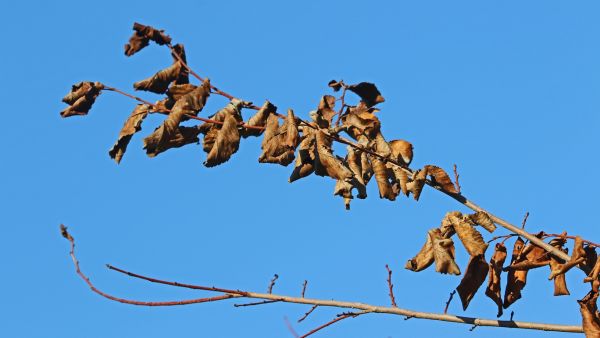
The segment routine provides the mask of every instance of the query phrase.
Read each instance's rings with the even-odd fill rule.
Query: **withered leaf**
[[[521,298],[521,290],[525,287],[526,283],[527,276],[528,270],[516,270],[510,269],[508,273],[508,278],[504,297],[503,308],[505,309],[507,308],[516,301]],[[519,257],[524,248],[525,243],[519,236],[515,242],[512,253],[511,264],[516,261]]]
[[[165,139],[160,148],[153,149],[154,153],[148,154],[148,156],[153,157],[167,150],[174,148],[178,148],[184,146],[188,144],[195,144],[199,143],[198,135],[201,133],[200,128],[196,126],[192,127],[182,126],[176,126],[168,139]]]
[[[425,243],[416,256],[406,262],[405,268],[412,271],[418,272],[423,270],[430,266],[434,262],[433,245],[433,240],[432,236],[428,233]]]
[[[454,260],[455,254],[454,244],[451,238],[444,238],[442,237],[439,229],[434,229],[429,231],[429,235],[431,236],[433,245],[433,253],[436,267],[436,271],[445,274],[449,274],[460,275],[461,273],[459,268]]]
[[[455,187],[447,173],[439,167],[432,165],[426,165],[424,169],[427,173],[429,175],[432,177],[432,181],[442,187],[442,189],[448,192],[456,194],[457,192]]]
[[[413,194],[413,198],[418,201],[419,198],[426,181],[427,175],[428,174],[427,170],[427,166],[421,170],[418,170],[413,173],[412,181],[410,181],[407,185],[407,189]]]
[[[336,92],[337,92],[342,88],[343,84],[343,82],[341,81],[331,80],[330,82],[329,80],[328,86],[334,90]]]
[[[344,198],[344,201],[346,210],[350,210],[350,203],[353,198],[352,192],[351,191],[354,187],[350,180],[337,180],[336,183],[334,190],[334,196],[340,196]]]
[[[397,187],[395,193],[398,194],[401,192],[407,196],[409,195],[408,184],[409,181],[407,173],[402,169],[394,165],[387,164],[389,170],[390,169],[391,169],[394,175]]]
[[[482,235],[468,222],[467,223],[467,218],[458,218],[452,224],[459,238],[463,244],[468,253],[472,256],[483,255],[487,249],[488,245],[483,239]]]
[[[497,243],[495,247],[494,253],[490,261],[489,266],[488,285],[486,289],[485,294],[497,304],[498,310],[497,317],[502,316],[503,312],[502,306],[501,285],[501,278],[502,268],[506,258],[507,254],[506,247],[501,243]]]
[[[192,84],[186,83],[184,84],[174,84],[169,87],[166,92],[166,94],[170,100],[174,103],[182,97],[197,88],[198,87]]]
[[[171,42],[171,38],[165,34],[163,30],[159,30],[152,27],[143,25],[138,23],[134,23],[133,27],[134,33],[130,38],[129,43],[125,45],[125,55],[130,56],[134,54],[142,49],[148,45],[150,40],[151,40],[160,45],[168,44]]]
[[[342,124],[346,131],[353,139],[357,140],[360,144],[365,145],[371,140],[375,138],[377,134],[380,130],[381,124],[378,118],[373,113],[373,109],[368,108],[362,101],[360,104],[355,107],[348,108],[348,112],[342,117]]]
[[[554,278],[559,275],[564,274],[570,270],[573,267],[583,262],[585,258],[586,253],[583,247],[583,241],[578,235],[575,239],[575,241],[572,255],[570,260],[564,264],[561,265],[552,270],[548,280],[550,280]]]
[[[72,86],[71,90],[61,101],[70,105],[59,114],[64,118],[78,115],[87,115],[93,104],[98,96],[104,88],[104,85],[99,82],[92,82],[87,81],[83,82],[80,82]]]
[[[350,85],[346,88],[351,91],[360,96],[367,106],[371,107],[377,104],[385,101],[384,97],[380,93],[375,84],[367,82],[361,82],[361,83]]]
[[[188,84],[189,80],[187,70],[182,65],[177,58],[174,57],[173,64],[165,69],[161,70],[149,78],[136,82],[133,85],[136,90],[141,90],[148,91],[160,94],[165,93],[171,83],[180,85],[183,84]],[[183,46],[179,45],[176,45],[178,53],[183,60],[185,57]]]
[[[338,113],[334,110],[335,106],[336,98],[330,95],[326,95],[321,98],[318,108],[316,112],[317,118],[316,123],[322,128],[329,128],[332,124],[332,118]]]
[[[554,296],[570,295],[569,291],[566,284],[565,274],[560,274],[554,278]],[[551,259],[549,265],[551,271],[560,269],[560,265],[564,264],[564,260],[551,256]],[[565,249],[560,249],[565,253],[568,251]]]
[[[528,270],[537,268],[545,266],[550,264],[550,255],[542,248],[534,244],[530,243],[523,250],[520,255],[508,268],[514,270]]]
[[[469,215],[469,217],[471,221],[487,230],[488,232],[492,233],[496,230],[496,226],[489,215],[486,212],[482,211],[478,211],[473,214]]]
[[[332,143],[332,139],[328,138],[323,130],[317,130],[315,135],[316,139],[316,145],[315,174],[321,176],[328,176],[337,180],[350,180],[353,176],[353,172],[338,158],[333,155],[333,151],[331,147]]]
[[[310,128],[305,128],[303,134],[304,134],[303,138],[298,147],[298,154],[295,161],[295,167],[289,179],[290,183],[307,176],[314,172],[314,167],[316,156],[316,141],[315,132]]]
[[[250,118],[246,124],[246,125],[256,127],[265,127],[268,118],[271,114],[275,114],[277,110],[277,107],[267,100],[263,105],[257,112],[257,113]],[[249,128],[245,128],[242,132],[242,137],[246,138],[250,136],[258,136],[262,134],[264,130],[261,130]]]
[[[202,85],[196,88],[190,92],[182,96],[174,105],[166,120],[150,135],[144,139],[144,147],[148,156],[153,157],[169,148],[170,139],[175,137],[179,124],[184,120],[186,114],[195,115],[202,110],[210,93],[210,82],[206,78]]]
[[[358,150],[351,146],[347,146],[347,154],[346,161],[350,169],[353,173],[355,178],[358,182],[364,189],[359,189],[357,197],[363,199],[367,197],[366,186],[370,179],[373,174],[373,170],[371,165],[367,158],[367,154],[363,151]]]
[[[595,338],[600,337],[600,314],[597,307],[598,292],[592,290],[582,299],[577,301],[580,306],[580,310],[582,317],[582,322],[583,330],[587,338]]]
[[[585,277],[584,282],[591,282],[595,280],[598,280],[598,277],[600,273],[600,259],[597,259],[594,266],[593,267],[587,277]]]
[[[289,108],[287,117],[283,125],[279,127],[278,118],[275,114],[269,115],[265,131],[263,136],[262,147],[262,152],[259,158],[259,162],[264,163],[274,163],[286,166],[290,164],[294,159],[294,154],[298,139],[298,131],[296,119],[292,110]]]
[[[391,148],[391,152],[394,159],[400,163],[402,163],[407,166],[412,162],[413,156],[413,148],[412,144],[404,140],[393,140],[389,142],[389,147]]]
[[[216,139],[210,151],[204,164],[207,167],[212,167],[223,163],[229,160],[230,157],[239,149],[240,135],[238,131],[238,121],[234,114],[227,114],[224,119],[222,127],[218,130]]]
[[[148,114],[150,109],[150,106],[143,104],[138,104],[135,108],[131,114],[125,122],[119,134],[117,141],[109,151],[109,156],[117,162],[117,165],[121,160],[133,135],[137,132],[141,130],[141,126],[142,122]]]
[[[460,297],[463,308],[463,311],[467,309],[470,302],[484,281],[488,273],[488,265],[483,254],[479,255],[471,256],[465,273],[460,283],[456,289]]]
[[[390,176],[391,170],[389,170],[385,163],[377,157],[369,155],[370,162],[373,168],[374,174],[375,179],[378,185],[380,198],[384,198],[394,202],[398,193],[398,192],[393,189],[391,184],[389,180]]]
[[[454,223],[462,222],[461,221],[463,217],[462,213],[457,211],[447,212],[442,220],[439,228],[442,236],[445,238],[449,238],[453,236],[456,232],[454,227]]]

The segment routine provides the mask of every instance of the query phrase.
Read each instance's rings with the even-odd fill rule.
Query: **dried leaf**
[[[117,165],[121,160],[133,135],[137,132],[141,130],[141,126],[142,122],[148,114],[150,109],[150,106],[143,104],[138,104],[135,108],[131,114],[125,122],[119,134],[118,139],[111,149],[109,151],[109,156],[117,162]]]
[[[419,198],[423,188],[425,184],[428,173],[427,170],[427,165],[426,167],[413,173],[413,180],[408,183],[407,185],[407,189],[411,192],[412,192],[414,199],[418,201]]]
[[[585,253],[583,262],[579,264],[579,267],[583,270],[587,272],[591,272],[591,271],[596,264],[597,260],[598,262],[598,257],[594,246],[588,244],[584,248]]]
[[[380,130],[381,124],[378,118],[372,113],[373,109],[368,108],[365,104],[361,102],[355,107],[349,107],[347,113],[342,118],[342,124],[348,134],[349,135],[361,144],[366,145],[368,141],[374,139]]]
[[[207,160],[203,163],[207,167],[212,167],[227,162],[232,155],[239,149],[240,135],[238,131],[238,121],[235,116],[236,115],[230,113],[224,118],[224,122],[217,134],[215,142],[207,156]]]
[[[461,218],[452,223],[453,227],[468,253],[472,256],[483,255],[485,252],[488,246],[483,239],[482,235],[468,222],[467,223],[468,218]]]
[[[476,213],[469,215],[471,221],[487,230],[488,232],[492,233],[496,230],[496,226],[489,215],[486,212],[482,211],[477,211]]]
[[[318,125],[322,128],[327,128],[332,125],[332,118],[338,113],[334,110],[335,106],[336,98],[330,95],[326,95],[322,97],[316,112],[317,119],[316,121]]]
[[[88,81],[84,82],[80,82],[72,86],[71,90],[61,101],[70,105],[59,114],[64,118],[79,115],[87,115],[95,100],[104,88],[104,85],[98,82],[91,82]]]
[[[257,113],[250,118],[246,124],[246,125],[250,126],[259,127],[264,127],[266,124],[268,118],[271,114],[275,114],[277,110],[277,107],[267,100],[263,105],[257,112]],[[258,136],[262,134],[264,130],[250,129],[247,128],[242,131],[242,135],[245,139],[250,136]]]
[[[428,172],[426,173],[432,177],[432,181],[442,187],[442,189],[448,192],[456,194],[457,192],[455,187],[447,173],[439,167],[431,165],[426,165],[424,170]]]
[[[484,281],[488,273],[488,265],[483,254],[470,257],[467,269],[460,283],[456,289],[461,299],[463,310],[467,309],[470,302]]]
[[[378,158],[374,156],[369,155],[369,158],[373,167],[374,175],[378,185],[380,198],[384,198],[389,200],[394,201],[398,193],[399,192],[395,192],[389,180],[391,171],[389,171],[385,163]]]
[[[405,268],[412,271],[418,272],[423,270],[430,266],[434,262],[433,245],[433,240],[432,236],[428,232],[426,242],[420,250],[415,257],[407,261]]]
[[[171,42],[171,38],[165,34],[163,30],[158,30],[152,27],[143,25],[138,23],[134,23],[133,28],[135,32],[130,38],[129,43],[125,45],[125,55],[130,56],[134,54],[142,49],[147,46],[150,40],[151,40],[160,45],[168,44]]]
[[[554,278],[554,296],[570,295],[569,291],[566,284],[565,274],[560,274]],[[562,264],[564,264],[564,260],[551,256],[549,266],[551,271],[559,269]],[[568,251],[565,249],[560,249],[565,253]]]
[[[334,156],[331,146],[332,144],[332,140],[326,136],[326,135],[321,129],[316,132],[316,149],[315,170],[315,174],[321,176],[328,176],[337,180],[348,180],[352,179],[353,175],[352,171],[344,165],[344,163]]]
[[[172,65],[160,71],[148,78],[134,83],[133,86],[136,90],[141,90],[148,91],[160,94],[165,93],[171,83],[179,85],[184,84],[188,84],[189,80],[187,71],[175,56],[173,56],[174,60]],[[176,51],[179,51],[180,58],[184,59],[185,57],[183,46],[177,45],[173,48],[177,47]]]
[[[350,210],[350,203],[353,198],[352,192],[351,191],[354,187],[349,180],[337,180],[336,183],[334,190],[334,196],[340,196],[344,198],[344,201],[346,210]]]
[[[503,308],[505,309],[507,308],[516,301],[521,298],[521,290],[525,287],[526,283],[527,276],[528,270],[516,270],[510,269],[508,274],[508,278],[504,297]],[[519,257],[524,248],[525,243],[519,236],[514,244],[511,261],[511,266]]]
[[[578,300],[582,317],[582,322],[583,330],[587,338],[596,338],[600,337],[600,314],[597,307],[598,292],[592,290],[582,299]]]
[[[573,267],[583,262],[585,259],[586,252],[583,248],[583,241],[578,235],[575,239],[575,241],[572,255],[570,260],[564,264],[557,266],[557,268],[552,270],[548,280],[550,280],[554,278],[559,275],[564,274],[570,270]]]
[[[304,136],[298,147],[298,155],[296,156],[295,167],[289,179],[290,183],[307,176],[314,172],[314,167],[316,156],[316,141],[315,132],[310,128],[305,128],[304,131]]]
[[[400,191],[407,196],[408,196],[410,192],[408,188],[408,183],[409,181],[407,173],[402,169],[394,165],[388,165],[388,169],[391,169],[394,175],[396,182],[398,188],[397,189],[396,194],[399,194]]]
[[[351,91],[360,96],[367,106],[371,107],[377,104],[385,101],[384,97],[381,94],[375,85],[376,84],[366,82],[362,82],[354,85],[350,85],[346,88]]]
[[[295,146],[297,146],[298,138],[298,132],[296,120],[292,110],[288,110],[288,115],[284,123],[280,128],[277,116],[273,114],[269,115],[266,128],[263,136],[262,149],[263,151],[259,158],[259,162],[264,163],[274,163],[286,166],[290,164],[294,159]]]
[[[343,84],[343,82],[341,81],[331,80],[328,84],[328,86],[334,90],[336,92],[337,92],[342,88]]]
[[[585,277],[584,282],[591,282],[597,280],[600,273],[600,259],[597,259],[594,266],[593,267],[587,277]]]
[[[166,120],[150,135],[144,139],[144,147],[148,156],[153,157],[162,152],[170,148],[171,139],[176,137],[177,129],[179,125],[185,118],[185,114],[196,115],[203,108],[210,93],[210,81],[206,79],[203,84],[183,96],[176,102]]]
[[[454,226],[455,223],[460,223],[463,217],[462,213],[457,211],[447,212],[442,220],[439,228],[441,233],[442,237],[447,238],[451,238],[456,232]]]
[[[391,152],[394,160],[399,161],[397,162],[402,163],[407,166],[412,162],[413,156],[413,148],[412,144],[404,140],[393,140],[389,142],[389,147],[391,148]]]
[[[497,317],[500,317],[503,313],[502,305],[501,286],[501,278],[502,268],[506,258],[507,254],[506,247],[501,243],[496,243],[495,250],[489,264],[489,270],[488,285],[486,289],[485,294],[497,304],[498,310]]]
[[[429,235],[431,236],[433,245],[433,253],[436,267],[436,271],[445,274],[449,274],[460,275],[460,269],[456,264],[454,260],[455,255],[454,244],[451,238],[442,238],[441,234],[439,229],[434,229],[429,231]]]
[[[173,104],[182,97],[187,94],[191,92],[197,88],[198,87],[192,84],[186,83],[184,84],[174,84],[169,87],[166,92],[166,94],[170,100]]]

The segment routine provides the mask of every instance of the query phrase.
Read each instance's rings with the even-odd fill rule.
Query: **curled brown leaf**
[[[109,156],[117,162],[117,165],[121,160],[133,135],[137,132],[141,130],[141,126],[142,122],[148,114],[150,110],[150,106],[143,104],[138,104],[125,122],[119,134],[117,141],[109,151]]]
[[[389,147],[391,148],[391,152],[394,160],[399,161],[397,162],[402,163],[407,166],[412,162],[413,156],[413,148],[412,144],[407,141],[403,140],[393,140],[389,142]]]
[[[208,152],[207,158],[204,164],[207,167],[212,167],[227,162],[230,158],[239,148],[240,138],[240,134],[238,130],[238,124],[241,119],[239,112],[241,108],[242,102],[234,98],[225,108],[220,111],[220,114],[223,115],[223,124],[220,126],[215,125],[211,130],[215,131],[213,134],[214,140]],[[207,143],[206,141],[203,148],[206,152],[208,143]]]
[[[264,163],[274,163],[286,166],[290,164],[294,159],[294,154],[298,139],[298,131],[296,119],[292,110],[288,109],[288,114],[283,125],[279,126],[277,116],[273,114],[269,115],[265,131],[263,136],[262,149],[263,150],[259,158],[259,162]]]
[[[510,269],[508,273],[508,278],[504,297],[503,308],[505,309],[521,298],[521,290],[525,287],[527,278],[528,270],[516,270]],[[519,257],[524,248],[525,244],[523,240],[519,236],[515,242],[512,253],[511,264],[515,262]]]
[[[375,84],[367,82],[363,82],[356,84],[347,86],[347,89],[353,92],[359,96],[365,103],[369,108],[377,104],[385,101],[384,97],[380,93]]]
[[[171,38],[167,35],[163,33],[165,31],[156,29],[150,26],[146,26],[138,23],[134,23],[133,27],[134,33],[130,38],[128,44],[125,45],[125,55],[130,56],[136,53],[148,45],[150,40],[160,45],[168,44],[171,42]]]
[[[583,262],[585,258],[586,253],[583,247],[583,240],[578,236],[576,236],[574,245],[573,252],[569,261],[564,264],[555,267],[551,272],[549,279],[550,280],[554,279],[557,276],[565,273],[575,266]]]
[[[432,237],[428,232],[425,243],[417,254],[417,255],[406,262],[405,268],[412,271],[418,272],[423,270],[430,266],[434,262],[433,245],[433,239]]]
[[[161,70],[152,76],[148,78],[134,83],[133,87],[137,90],[141,90],[148,91],[160,94],[165,93],[171,83],[177,85],[188,84],[189,81],[187,69],[183,66],[177,57],[173,56],[173,64],[165,69]],[[182,45],[175,45],[174,50],[179,53],[179,58],[185,59],[185,53]]]
[[[460,283],[456,289],[460,297],[463,308],[463,311],[467,309],[470,302],[484,281],[488,273],[488,265],[483,254],[479,255],[471,256],[465,273]]]
[[[104,85],[99,82],[92,82],[87,81],[83,82],[80,82],[72,86],[71,91],[61,100],[69,105],[69,106],[60,113],[61,117],[65,118],[70,116],[87,115],[93,104],[98,96],[104,88]]]
[[[454,260],[455,254],[454,244],[451,238],[444,238],[442,237],[439,229],[434,229],[429,231],[429,235],[431,236],[433,245],[433,253],[436,267],[436,271],[445,274],[449,274],[460,275],[461,273],[459,268]]]
[[[271,114],[275,114],[277,110],[277,107],[267,100],[259,110],[250,118],[246,124],[247,126],[260,127],[265,127],[268,118]],[[247,128],[242,131],[242,135],[245,139],[250,136],[258,136],[262,134],[264,130],[260,130],[251,128]]]
[[[489,215],[486,212],[482,211],[478,211],[473,214],[469,215],[471,221],[487,230],[488,232],[492,233],[496,230],[496,226]]]
[[[592,290],[582,299],[577,301],[580,306],[580,310],[582,317],[582,322],[583,330],[587,338],[595,338],[600,337],[600,314],[597,307],[598,292]]]
[[[453,227],[468,253],[472,256],[483,255],[485,252],[488,246],[483,239],[482,235],[473,227],[473,225],[467,222],[468,218],[465,217],[461,218],[456,218],[456,221],[452,222]]]
[[[432,165],[427,165],[424,169],[432,178],[433,183],[438,185],[445,191],[456,194],[457,192],[455,187],[449,176],[442,168]]]
[[[501,243],[496,243],[495,250],[489,264],[488,285],[486,289],[485,294],[497,304],[498,310],[497,317],[502,316],[503,312],[503,306],[501,292],[501,278],[502,268],[506,258],[507,254],[506,247]]]

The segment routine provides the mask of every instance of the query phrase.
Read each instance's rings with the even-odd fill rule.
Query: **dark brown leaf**
[[[377,104],[385,101],[384,97],[381,94],[375,85],[376,84],[366,82],[362,82],[354,85],[350,85],[346,88],[351,91],[360,96],[367,106],[371,107]]]
[[[205,167],[212,167],[227,162],[234,153],[239,149],[240,135],[238,129],[238,123],[239,121],[234,113],[228,112],[224,118],[223,125],[218,130],[216,138],[204,163]]]
[[[484,281],[488,273],[488,265],[483,254],[479,255],[471,256],[465,273],[460,283],[456,289],[460,297],[463,308],[463,311],[467,309],[470,302]]]
[[[428,231],[426,242],[420,250],[415,257],[407,261],[405,268],[412,271],[418,272],[423,270],[430,266],[434,262],[433,245],[433,238]]]
[[[134,54],[142,49],[148,45],[149,41],[153,41],[160,45],[168,44],[171,42],[171,38],[165,34],[163,30],[158,30],[152,27],[143,25],[138,23],[134,23],[133,27],[134,33],[130,38],[129,43],[125,45],[125,55],[130,56]]]
[[[61,101],[70,105],[59,114],[64,118],[79,115],[87,115],[93,104],[98,96],[104,88],[104,85],[98,82],[91,82],[88,81],[82,82],[73,85],[71,90]]]
[[[121,160],[133,135],[137,132],[141,130],[141,126],[142,122],[148,114],[150,109],[150,106],[143,104],[138,104],[135,108],[131,114],[125,122],[119,134],[118,139],[111,149],[109,151],[109,156],[117,162],[117,165]]]
[[[160,94],[165,93],[171,83],[177,85],[188,84],[189,80],[187,71],[174,55],[172,65],[160,71],[148,78],[134,83],[133,87],[137,90],[141,90],[148,91]],[[177,49],[181,58],[184,59],[185,57],[183,46],[179,45],[176,45]],[[189,89],[189,86],[181,89]]]
[[[486,289],[485,294],[497,304],[498,310],[497,317],[502,316],[503,312],[502,296],[501,295],[501,276],[503,265],[507,256],[507,252],[505,246],[501,243],[496,243],[495,250],[489,264],[489,270],[488,285]]]
[[[203,108],[210,93],[210,81],[206,79],[203,84],[192,91],[182,96],[174,105],[166,120],[150,135],[144,139],[144,147],[148,156],[153,157],[162,152],[170,148],[171,139],[175,137],[179,124],[185,119],[185,115],[188,114],[196,116]]]
[[[578,300],[582,317],[582,322],[583,330],[587,338],[596,338],[600,337],[600,314],[597,307],[598,292],[592,290],[582,299]]]
[[[341,89],[343,85],[343,81],[341,81],[331,80],[328,84],[328,86],[334,90],[336,92],[337,92]]]
[[[262,153],[259,158],[259,162],[264,163],[274,163],[286,166],[290,164],[294,159],[294,154],[298,139],[298,132],[296,119],[291,108],[288,112],[288,115],[283,125],[279,127],[278,118],[274,113],[268,116],[266,129],[263,136],[262,149]]]
[[[597,280],[600,273],[600,259],[597,259],[594,266],[593,267],[587,277],[585,277],[584,282],[591,282]]]
[[[442,237],[439,229],[434,229],[429,231],[429,235],[431,236],[433,245],[433,253],[436,267],[436,271],[445,274],[449,274],[460,275],[461,273],[459,268],[456,264],[454,260],[455,254],[454,244],[451,238],[444,238]]]
[[[277,110],[277,107],[267,100],[263,105],[257,112],[257,113],[250,118],[246,124],[246,125],[250,126],[259,127],[265,127],[268,118],[271,114],[275,114]],[[245,139],[250,136],[258,136],[262,134],[264,130],[250,129],[247,128],[242,131],[242,135]]]
[[[510,269],[508,273],[508,278],[504,297],[503,308],[505,309],[515,302],[521,298],[521,290],[525,287],[526,283],[527,276],[528,270],[516,270]],[[511,261],[511,264],[516,261],[519,257],[524,248],[525,243],[519,236],[514,244]]]

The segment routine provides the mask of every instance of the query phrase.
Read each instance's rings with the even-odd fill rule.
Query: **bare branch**
[[[526,213],[522,222],[521,229],[524,229],[528,218],[529,216],[529,212],[526,212]]]
[[[455,293],[456,293],[456,290],[454,290],[450,293],[449,298],[446,303],[444,310],[444,314],[447,314],[448,309],[451,302]]]
[[[344,319],[352,317],[353,318],[365,313],[370,312],[368,311],[364,311],[360,313],[347,313],[340,315],[339,315],[334,319],[310,331],[304,335],[303,335],[299,338],[304,338],[309,336],[317,332],[322,329],[323,329],[331,325]]]
[[[299,319],[298,318],[298,323],[299,323],[306,319],[318,306],[319,305],[313,305],[313,307],[308,311]]]
[[[306,289],[307,287],[308,282],[306,279],[303,284],[301,295],[302,298],[304,298]]]
[[[388,265],[386,263],[386,270],[387,268],[388,276],[387,280],[389,291],[389,296],[391,301],[391,305],[394,307],[397,307],[393,290],[392,277],[392,272]]]
[[[277,274],[274,274],[273,278],[272,278],[268,287],[268,293],[271,294],[276,281],[279,277]]]
[[[457,192],[460,194],[461,192],[461,186],[459,182],[459,178],[460,176],[458,173],[457,169],[457,165],[455,163],[453,166],[453,169],[455,180],[454,184]]]

